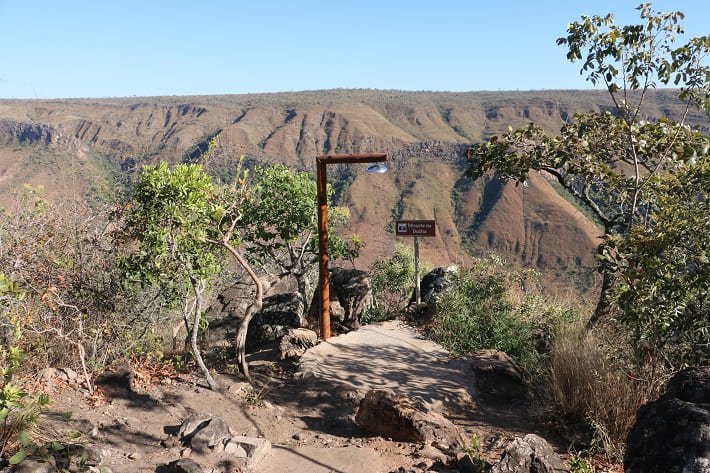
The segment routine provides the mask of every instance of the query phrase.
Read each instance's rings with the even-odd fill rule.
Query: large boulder
[[[368,273],[362,270],[339,268],[331,268],[329,275],[330,312],[331,329],[332,333],[345,333],[359,328],[365,311],[374,306],[374,298],[372,290],[372,284]],[[314,293],[308,314],[309,325],[314,329],[318,327],[320,314],[319,310],[320,292],[318,288]]]
[[[246,342],[247,350],[254,350],[281,338],[291,329],[302,327],[305,323],[304,314],[304,302],[300,293],[283,293],[264,298],[261,311],[255,315],[250,322]]]
[[[314,331],[304,328],[298,328],[294,329],[289,329],[287,333],[282,337],[279,343],[279,358],[282,360],[300,357],[308,349],[317,345],[318,341],[318,336]]]
[[[526,385],[521,371],[506,353],[490,349],[475,351],[470,358],[470,365],[474,376],[478,397],[484,401],[495,404],[507,403],[525,398],[526,392]]]
[[[458,267],[454,265],[447,267],[439,267],[432,270],[423,277],[420,283],[421,303],[428,303],[434,300],[451,286],[453,282],[453,278],[458,272]],[[416,296],[413,292],[409,303],[412,304],[416,302]]]
[[[629,435],[624,460],[624,465],[626,473],[710,473],[710,367],[706,366],[686,369],[676,374],[668,383],[665,394],[658,399],[642,406],[638,411],[636,421]]]
[[[211,347],[231,347],[235,344],[236,333],[245,315],[247,308],[254,303],[256,288],[253,282],[247,277],[243,277],[238,281],[220,292],[213,303],[209,306],[206,312],[206,318],[209,324],[209,329],[206,333],[207,344]],[[267,281],[262,281],[265,291],[268,286]]]
[[[330,276],[336,297],[343,310],[342,318],[337,318],[331,321],[336,332],[346,332],[360,328],[360,322],[366,310],[370,308],[374,305],[374,299],[371,281],[367,272],[361,270],[340,268],[335,268],[331,269]]]
[[[491,468],[490,473],[569,473],[560,457],[555,453],[550,445],[542,438],[533,434],[529,434],[522,438],[516,437],[506,449],[501,456],[500,460]]]
[[[220,417],[205,413],[196,413],[184,420],[178,432],[178,437],[183,443],[187,444],[194,450],[201,452],[205,452],[216,447],[220,448],[231,435],[230,429],[224,420]]]
[[[375,389],[369,391],[362,400],[356,415],[356,423],[365,430],[394,440],[431,445],[452,455],[465,444],[460,429],[440,414],[433,412],[427,412],[405,396],[399,395],[388,389]]]

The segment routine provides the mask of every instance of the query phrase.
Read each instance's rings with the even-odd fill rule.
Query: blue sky
[[[0,98],[44,98],[247,93],[338,88],[361,88],[458,91],[483,90],[571,89],[591,87],[578,73],[578,66],[566,62],[564,49],[555,45],[555,38],[564,35],[566,25],[584,14],[615,13],[619,24],[638,21],[637,0],[570,0],[406,1],[212,0],[0,0]],[[655,10],[684,10],[687,34],[694,36],[710,34],[710,0],[666,0],[653,2]]]

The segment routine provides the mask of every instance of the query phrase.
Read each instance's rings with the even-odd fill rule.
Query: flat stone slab
[[[290,447],[274,445],[268,455],[257,467],[253,469],[254,473],[270,473],[274,472],[285,473],[330,473],[334,472],[343,473],[356,473],[386,471],[396,467],[392,462],[384,458],[382,454],[369,447],[359,448],[353,446],[333,448],[303,447]]]
[[[383,323],[364,326],[358,330],[332,338],[308,350],[300,360],[299,371],[304,376],[313,376],[354,388],[364,393],[370,389],[390,388],[397,393],[430,405],[438,400],[448,407],[464,407],[470,403],[475,392],[474,381],[469,362],[451,359],[451,355],[441,346],[425,338],[414,329],[398,321],[388,321]]]

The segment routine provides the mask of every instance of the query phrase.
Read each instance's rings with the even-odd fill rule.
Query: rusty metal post
[[[316,169],[317,191],[318,222],[319,256],[319,281],[320,299],[319,303],[320,319],[320,332],[322,340],[326,340],[331,336],[330,323],[329,271],[328,264],[329,260],[328,251],[327,214],[327,181],[326,164],[335,164],[372,163],[384,162],[387,158],[385,153],[370,153],[368,154],[337,154],[316,156],[317,170]]]
[[[319,281],[320,299],[319,303],[320,317],[320,332],[321,338],[325,340],[330,337],[330,310],[329,287],[329,271],[328,264],[329,260],[328,251],[327,216],[327,187],[326,164],[323,160],[317,160],[318,231],[319,245]]]

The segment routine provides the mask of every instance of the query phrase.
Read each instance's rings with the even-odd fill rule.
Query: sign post
[[[415,297],[417,305],[421,304],[420,280],[421,282],[420,271],[419,244],[419,237],[432,237],[436,236],[435,225],[435,220],[397,220],[396,236],[414,236],[415,279]]]

